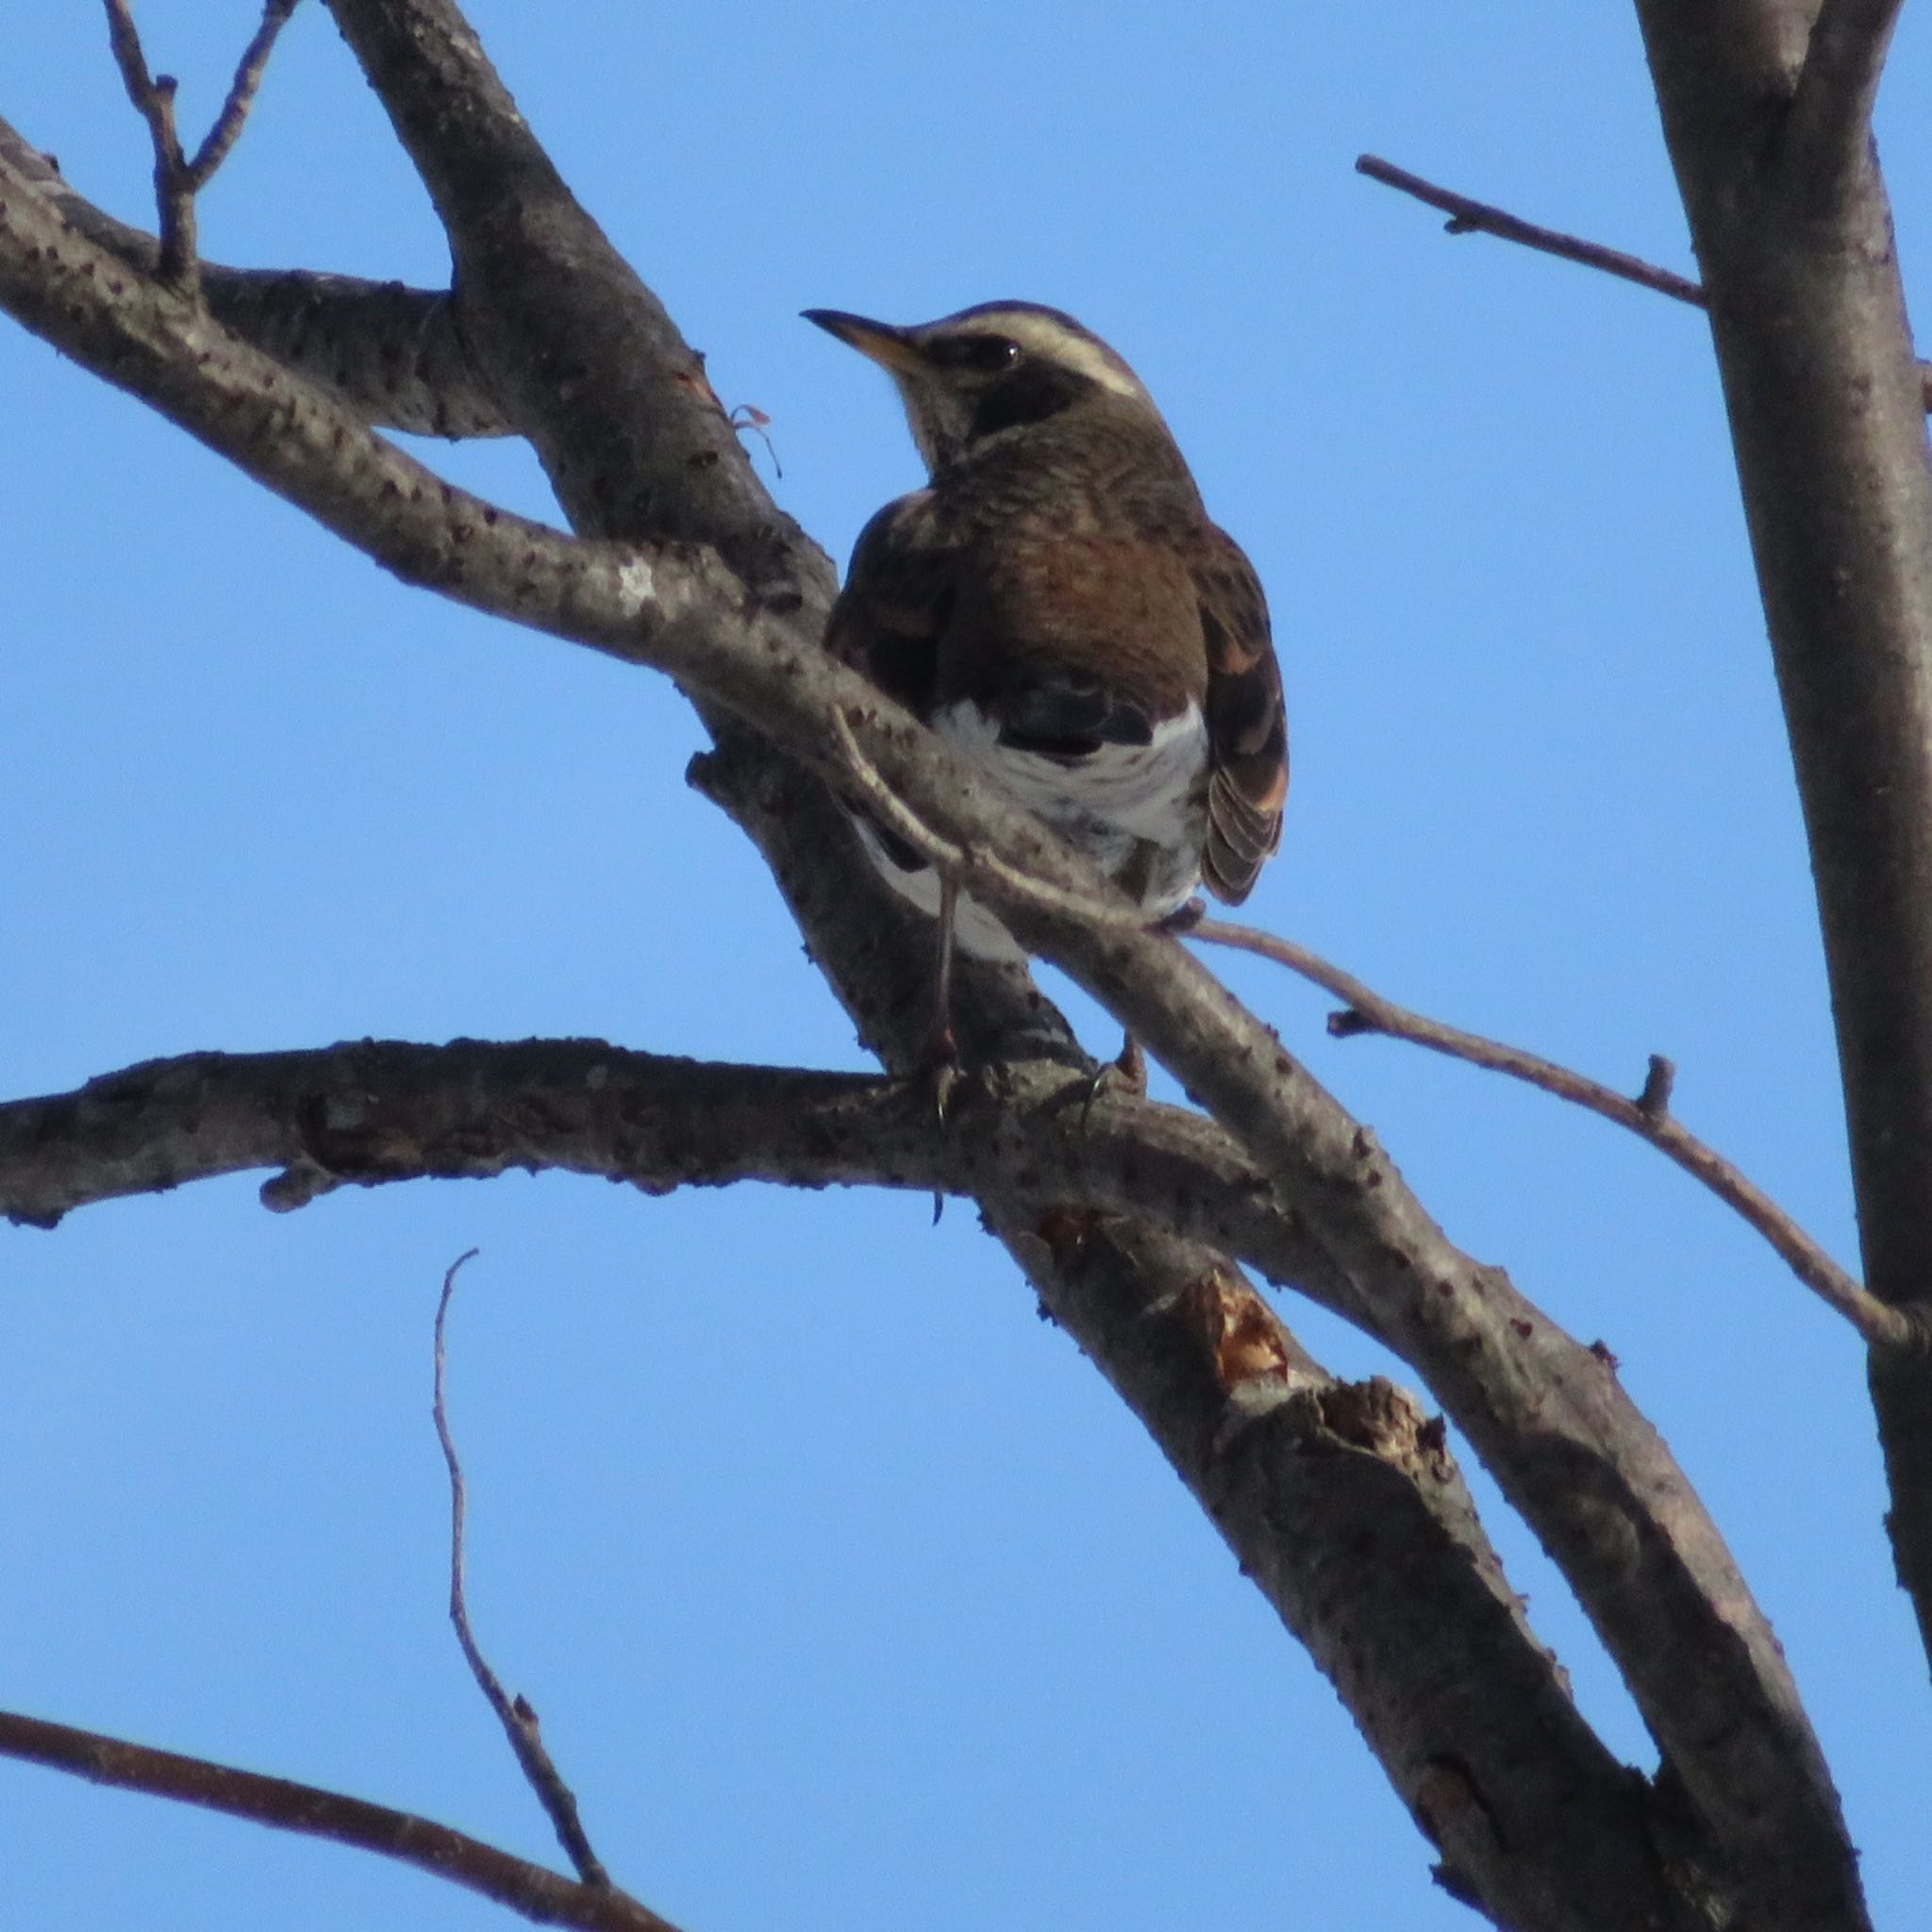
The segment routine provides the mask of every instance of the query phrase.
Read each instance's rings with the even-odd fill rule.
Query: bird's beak
[[[908,329],[838,310],[816,308],[802,311],[803,318],[816,325],[891,373],[909,372],[921,366],[924,358]]]

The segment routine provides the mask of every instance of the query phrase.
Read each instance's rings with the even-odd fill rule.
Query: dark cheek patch
[[[975,441],[1003,429],[1043,421],[1062,411],[1093,387],[1088,378],[1074,372],[1030,361],[990,388],[980,398],[973,424],[973,436]]]

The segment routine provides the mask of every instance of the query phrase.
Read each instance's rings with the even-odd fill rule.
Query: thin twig
[[[0,1711],[0,1755],[75,1774],[96,1784],[142,1792],[384,1856],[487,1897],[539,1923],[583,1928],[583,1932],[677,1932],[670,1923],[619,1890],[591,1888],[433,1821],[313,1786],[245,1771],[11,1712]]]
[[[1698,283],[1638,257],[1523,220],[1497,207],[1445,189],[1377,157],[1364,154],[1356,162],[1357,173],[1415,197],[1451,216],[1445,230],[1454,235],[1479,231],[1602,271],[1698,308],[1707,308],[1706,293]],[[1917,363],[1924,408],[1932,411],[1932,363]],[[1851,0],[1844,10],[1895,6],[1895,0]]]
[[[105,0],[111,47],[130,100],[148,125],[154,154],[154,175],[160,244],[158,272],[162,279],[191,293],[198,292],[199,278],[194,200],[232,149],[242,129],[275,40],[299,0],[265,0],[262,19],[243,53],[222,108],[192,161],[186,158],[178,136],[175,111],[176,82],[170,75],[151,75],[127,0]]]
[[[1674,1071],[1668,1061],[1653,1056],[1642,1092],[1634,1100],[1567,1068],[1523,1050],[1427,1019],[1382,997],[1355,977],[1292,941],[1232,923],[1204,919],[1191,929],[1194,938],[1265,957],[1322,987],[1347,1006],[1329,1019],[1330,1031],[1341,1037],[1371,1032],[1388,1035],[1513,1077],[1591,1110],[1641,1135],[1726,1203],[1766,1240],[1798,1276],[1874,1346],[1914,1346],[1918,1329],[1910,1316],[1869,1292],[1827,1255],[1783,1209],[1727,1160],[1689,1132],[1667,1110]]]
[[[478,1251],[473,1248],[458,1257],[445,1273],[434,1325],[433,1420],[449,1474],[451,1507],[450,1614],[462,1653],[480,1690],[498,1718],[525,1777],[547,1813],[559,1841],[587,1889],[610,1890],[609,1875],[592,1850],[581,1824],[575,1798],[564,1782],[541,1741],[537,1714],[524,1697],[509,1698],[475,1641],[467,1611],[464,1588],[465,1484],[458,1457],[448,1426],[445,1403],[445,1325],[458,1273]]]
[[[154,155],[154,177],[160,243],[158,272],[164,281],[192,292],[197,281],[193,189],[177,134],[175,116],[175,79],[170,75],[151,76],[127,0],[105,0],[110,44],[129,98],[147,125]]]
[[[1356,172],[1407,193],[1450,215],[1448,233],[1482,232],[1600,270],[1695,307],[1707,307],[1704,290],[1694,281],[1632,255],[1585,241],[1578,237],[1528,223],[1498,208],[1444,189],[1377,157],[1366,154],[1357,157]]]
[[[225,159],[242,129],[276,38],[299,0],[265,0],[262,18],[243,53],[223,106],[211,128],[185,171],[190,193],[198,192]]]

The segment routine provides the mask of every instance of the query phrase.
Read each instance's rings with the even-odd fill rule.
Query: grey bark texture
[[[1639,7],[1670,149],[1700,260],[1753,548],[1807,829],[1833,999],[1866,1284],[1883,1299],[1922,1309],[1932,1292],[1932,486],[1917,371],[1895,254],[1890,210],[1868,120],[1896,7],[1861,0],[1742,0],[1699,9],[1645,0]],[[1890,1524],[1900,1575],[1932,1648],[1932,1356],[1893,1350],[1873,1355],[1871,1379],[1892,1498]]]
[[[334,1187],[555,1164],[661,1190],[744,1180],[911,1187],[970,1194],[1039,1295],[1147,1428],[1284,1622],[1329,1676],[1441,1860],[1441,1880],[1497,1925],[1535,1932],[1721,1927],[1829,1932],[1868,1923],[1835,1790],[1776,1643],[1707,1514],[1607,1361],[1446,1239],[1370,1135],[1173,939],[1140,929],[1095,874],[817,646],[834,579],[826,558],[768,498],[670,316],[573,198],[449,0],[332,0],[332,11],[440,212],[458,273],[447,293],[203,267],[201,300],[156,278],[154,244],[86,207],[20,137],[0,126],[0,306],[96,375],[141,398],[408,581],[672,675],[714,736],[691,777],[758,843],[826,978],[890,1074],[915,1065],[930,1003],[930,934],[888,900],[843,833],[832,791],[858,782],[855,756],[958,854],[961,876],[1026,942],[1103,1001],[1181,1081],[1202,1114],[1087,1092],[1090,1063],[1024,973],[962,961],[958,1021],[970,1058],[992,1067],[943,1129],[915,1091],[891,1080],[667,1060],[591,1041],[381,1045],[158,1062],[0,1111],[0,1212],[42,1225],[89,1202],[247,1168],[277,1169],[264,1198],[289,1209]],[[1643,0],[1658,96],[1696,234],[1813,843],[1840,1025],[1869,1281],[1892,1302],[1920,1302],[1932,1251],[1932,489],[1884,201],[1864,128],[1890,14],[1853,3],[1836,8],[1807,75],[1808,14],[1765,0],[1701,11]],[[1662,1758],[1655,1779],[1618,1764],[1581,1717],[1486,1541],[1437,1421],[1387,1383],[1340,1384],[1307,1356],[1240,1270],[1242,1262],[1356,1322],[1410,1365],[1562,1568],[1628,1683]],[[373,433],[372,425],[529,439],[575,535],[545,529],[457,491]],[[1907,1579],[1932,1602],[1932,1450],[1922,1360],[1894,1351],[1874,1366]]]

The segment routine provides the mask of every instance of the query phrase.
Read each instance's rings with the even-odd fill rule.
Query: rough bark
[[[448,439],[504,436],[511,432],[502,410],[482,386],[449,292],[308,271],[240,270],[205,262],[199,266],[202,291],[213,318],[321,389],[361,420],[377,426]],[[0,118],[0,158],[38,190],[79,233],[144,275],[156,271],[159,253],[156,239],[109,216],[69,187],[52,162]]]
[[[1026,1268],[1047,1311],[1077,1339],[1167,1453],[1249,1575],[1335,1683],[1444,1858],[1443,1881],[1463,1891],[1500,1867],[1513,1875],[1506,1923],[1580,1927],[1603,1922],[1578,1911],[1578,1879],[1644,1924],[1692,1924],[1663,1886],[1651,1848],[1669,1812],[1591,1737],[1487,1541],[1438,1422],[1384,1381],[1346,1385],[1324,1374],[1207,1240],[1338,1305],[1348,1292],[1239,1146],[1198,1114],[1122,1096],[1089,1099],[1086,1074],[1053,1063],[1001,1068],[995,1086],[963,1088],[942,1125],[921,1090],[872,1076],[696,1063],[582,1041],[425,1046],[363,1041],[311,1054],[189,1056],[104,1077],[75,1093],[0,1106],[0,1212],[42,1224],[84,1203],[267,1165],[283,1170],[263,1190],[271,1206],[295,1208],[330,1188],[556,1168],[627,1182],[649,1193],[746,1180],[941,1189],[996,1202],[993,1225]]]
[[[457,492],[367,431],[381,384],[325,394],[273,357],[267,324],[242,314],[258,347],[148,275],[140,255],[84,232],[43,180],[0,158],[0,303],[96,373],[139,395],[411,582],[670,673],[694,697],[719,741],[696,775],[759,843],[833,987],[889,1067],[908,1067],[924,1037],[931,967],[926,931],[888,906],[841,829],[825,786],[853,780],[841,737],[953,847],[973,891],[1130,1025],[1219,1125],[1172,1126],[1216,1176],[1174,1166],[1168,1109],[1099,1107],[1084,1155],[1046,1103],[1063,1074],[1022,1071],[975,1160],[928,1136],[920,1167],[886,1129],[900,1098],[873,1088],[869,1177],[968,1186],[1042,1297],[1142,1419],[1282,1615],[1333,1678],[1407,1804],[1445,1852],[1445,1880],[1500,1925],[1543,1928],[1744,1924],[1816,1932],[1865,1924],[1836,1796],[1774,1641],[1691,1491],[1606,1363],[1447,1241],[1369,1136],[1175,943],[1124,921],[1093,874],[815,647],[832,583],[827,562],[768,501],[671,319],[565,190],[454,8],[436,0],[334,0],[334,12],[439,208],[458,266],[454,319],[467,382],[539,450],[579,541]],[[1205,1237],[1252,1257],[1384,1339],[1424,1376],[1564,1570],[1634,1691],[1665,1760],[1655,1785],[1617,1768],[1581,1720],[1488,1552],[1435,1427],[1387,1388],[1332,1384]],[[530,1069],[524,1116],[458,1084],[412,1121],[408,1076],[357,1066],[248,1110],[257,1153],[288,1168],[288,1200],[334,1182],[521,1158],[571,1110]],[[1085,1061],[1024,973],[968,966],[960,992],[971,1049],[987,1059]],[[141,1070],[65,1102],[67,1143],[119,1135],[167,1077]],[[103,1169],[175,1178],[194,1162],[236,1154],[132,1137]],[[604,1120],[640,1172],[650,1132]],[[845,1088],[806,1087],[829,1112],[857,1101]],[[1138,1218],[1108,1212],[1136,1174]],[[27,1211],[58,1211],[44,1184]],[[203,1061],[182,1078],[227,1076]]]
[[[1804,808],[1831,985],[1866,1284],[1898,1305],[1924,1304],[1932,1291],[1932,475],[1888,201],[1868,123],[1895,6],[1740,0],[1701,8],[1641,0],[1640,10],[1673,158],[1703,272],[1746,515]],[[1900,1574],[1932,1650],[1932,1357],[1890,1351],[1873,1357],[1871,1379],[1891,1491],[1890,1530]]]

